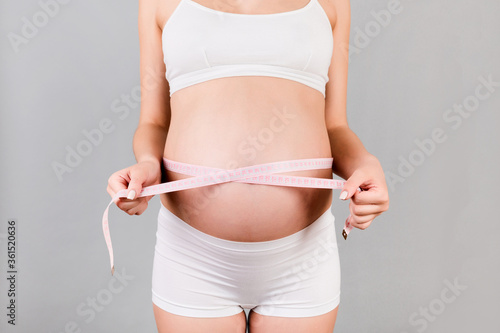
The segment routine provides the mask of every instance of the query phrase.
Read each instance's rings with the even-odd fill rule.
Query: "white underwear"
[[[248,242],[232,241],[211,236],[189,225],[162,205],[158,217],[158,225],[152,276],[152,300],[159,308],[174,314],[193,317],[220,317],[234,315],[248,308],[262,315],[289,317],[304,317],[320,315],[330,311],[337,307],[340,301],[340,266],[333,214],[329,209],[310,225],[294,234],[270,241]]]

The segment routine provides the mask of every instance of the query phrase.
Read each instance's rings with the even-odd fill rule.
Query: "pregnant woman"
[[[126,195],[114,201],[120,209],[131,215],[144,213],[152,195],[139,195],[145,187],[187,179],[213,170],[226,171],[269,164],[295,166],[272,175],[298,176],[292,182],[310,177],[332,180],[332,172],[346,180],[339,199],[349,200],[349,225],[361,229],[367,228],[375,217],[388,209],[388,194],[383,171],[377,158],[368,152],[347,124],[346,109],[350,15],[349,0],[139,0],[141,107],[139,123],[133,139],[133,148],[137,164],[116,172],[108,179],[108,193],[113,197],[126,189]],[[333,332],[340,300],[340,269],[333,214],[331,209],[333,189],[235,181],[223,181],[204,186],[161,193],[152,277],[152,299],[158,332],[245,332],[247,325],[250,333],[271,332]],[[242,309],[250,309],[248,321]]]

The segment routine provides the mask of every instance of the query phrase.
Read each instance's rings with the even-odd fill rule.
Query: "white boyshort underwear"
[[[333,213],[329,209],[307,227],[291,235],[269,241],[249,242],[239,242],[218,238],[207,234],[189,225],[162,205],[159,212],[152,277],[152,300],[159,308],[174,314],[192,317],[220,317],[234,315],[248,308],[262,315],[286,317],[306,317],[320,315],[335,309],[340,301],[340,266]]]

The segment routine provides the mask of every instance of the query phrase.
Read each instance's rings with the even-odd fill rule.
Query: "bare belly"
[[[176,161],[218,168],[230,169],[264,163],[305,158],[318,158],[331,157],[331,148],[325,124],[325,107],[323,95],[319,91],[294,81],[270,77],[228,77],[200,83],[178,91],[171,96],[171,120],[164,151],[165,158]],[[234,241],[264,241],[284,237],[302,229],[311,223],[330,207],[332,200],[332,191],[325,189],[303,188],[229,182],[163,194],[159,195],[163,205],[191,226],[213,236]],[[332,178],[332,169],[287,172],[282,174],[323,178]],[[166,174],[167,182],[192,177],[167,170]]]

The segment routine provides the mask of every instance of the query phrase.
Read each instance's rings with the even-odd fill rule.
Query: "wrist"
[[[148,162],[155,163],[157,164],[161,162],[161,159],[155,156],[149,155],[145,155],[147,156],[142,156],[139,158],[137,158],[137,163]]]

